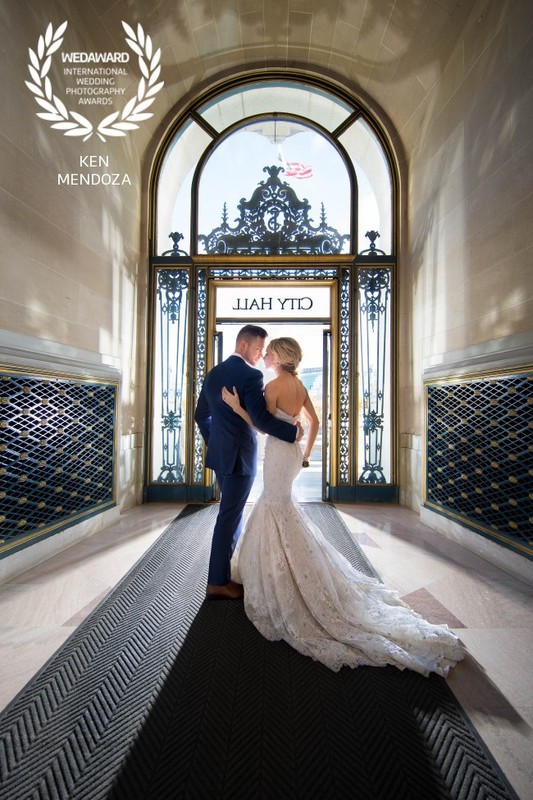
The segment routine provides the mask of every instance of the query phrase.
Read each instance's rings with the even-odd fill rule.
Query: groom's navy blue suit
[[[208,584],[222,586],[230,581],[230,559],[241,532],[243,511],[257,471],[257,443],[256,432],[222,400],[222,390],[224,386],[231,391],[236,388],[243,406],[257,429],[288,442],[294,442],[297,434],[297,427],[276,418],[267,411],[263,394],[263,375],[238,355],[232,355],[207,373],[204,381],[195,413],[195,419],[207,445],[206,466],[215,471],[221,494],[220,506],[214,530],[209,567]]]

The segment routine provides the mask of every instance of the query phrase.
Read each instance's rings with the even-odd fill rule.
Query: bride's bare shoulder
[[[265,391],[264,389],[265,398],[273,398],[277,396],[279,392],[280,388],[279,378],[277,377],[269,381],[265,386]]]
[[[275,377],[267,382],[265,386],[265,392],[269,391],[276,390],[279,388],[280,384],[280,377]]]

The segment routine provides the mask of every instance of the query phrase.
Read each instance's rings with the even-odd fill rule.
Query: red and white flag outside
[[[312,177],[312,167],[301,162],[284,162],[284,177],[293,177],[299,179],[303,179]]]
[[[291,161],[290,162],[286,160],[281,143],[278,146],[278,158],[284,169],[284,177],[291,177],[299,179],[303,179],[312,177],[312,167],[301,162]]]

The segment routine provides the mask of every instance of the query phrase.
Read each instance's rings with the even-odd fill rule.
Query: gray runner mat
[[[266,642],[245,616],[242,601],[204,601],[207,563],[217,505],[188,505],[135,566],[0,716],[0,794],[2,800],[112,798],[128,800],[230,800],[319,800],[353,798],[360,800],[517,800],[513,792],[443,680],[392,667],[345,669],[336,674],[280,642]],[[370,575],[373,570],[334,508],[326,504],[304,506],[306,513],[354,566]]]

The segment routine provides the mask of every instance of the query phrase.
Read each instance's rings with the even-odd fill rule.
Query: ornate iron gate
[[[190,256],[178,247],[184,238],[180,232],[170,233],[174,248],[151,260],[154,270],[154,341],[155,365],[152,370],[151,455],[147,499],[178,497],[185,499],[207,499],[211,493],[204,479],[203,443],[193,421],[194,408],[209,361],[209,284],[224,281],[267,281],[286,286],[290,281],[335,282],[338,288],[332,326],[336,332],[332,362],[335,385],[333,403],[335,426],[332,437],[334,479],[330,485],[330,500],[376,499],[396,500],[394,480],[394,432],[392,428],[394,396],[391,337],[393,259],[375,247],[378,231],[368,231],[370,247],[355,258],[342,252],[350,237],[329,226],[323,204],[318,225],[313,224],[310,205],[280,178],[282,167],[266,166],[267,179],[260,182],[248,200],[240,200],[236,224],[231,227],[225,203],[220,225],[197,239],[206,254]]]

